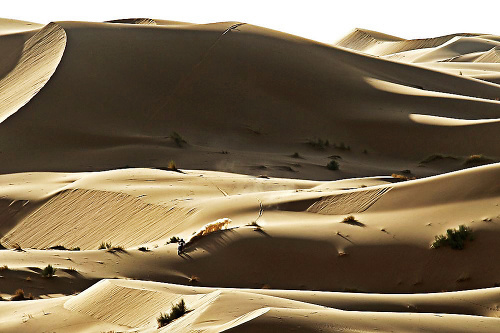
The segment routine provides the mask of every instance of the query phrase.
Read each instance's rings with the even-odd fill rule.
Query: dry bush
[[[215,221],[204,226],[189,239],[185,246],[187,247],[189,245],[200,239],[202,237],[214,232],[226,229],[228,224],[232,222],[231,221],[231,220],[227,218],[223,218]]]
[[[494,162],[492,159],[486,157],[486,156],[479,154],[475,154],[477,155],[471,155],[465,159],[464,165],[469,166],[474,166],[491,163]]]
[[[365,225],[357,220],[356,219],[353,215],[350,215],[346,217],[342,220],[342,223],[344,223],[352,225],[364,227]]]
[[[13,301],[31,300],[33,299],[33,295],[31,293],[26,296],[23,290],[24,289],[18,289],[15,294],[16,295],[12,296],[10,300]]]
[[[409,177],[404,175],[393,173],[391,176],[391,177],[402,180],[403,181],[414,180],[417,178],[415,177]]]
[[[160,316],[157,318],[158,328],[168,325],[169,323],[178,318],[179,318],[188,312],[187,308],[183,299],[181,299],[181,301],[177,304],[172,306],[170,313],[160,313]]]

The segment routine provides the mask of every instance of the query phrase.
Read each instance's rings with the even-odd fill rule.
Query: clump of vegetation
[[[160,316],[157,318],[158,328],[168,325],[169,323],[178,318],[179,318],[188,312],[187,308],[183,299],[181,299],[181,301],[175,305],[173,305],[169,313],[160,313]]]
[[[16,295],[12,296],[10,300],[13,301],[31,300],[33,300],[34,299],[32,294],[31,293],[26,297],[24,292],[23,289],[18,289],[15,294]]]
[[[0,266],[0,271],[8,271],[9,269],[7,265],[2,265],[4,266]]]
[[[254,231],[262,231],[262,227],[255,221],[253,221],[249,223],[245,226],[253,227],[254,229]]]
[[[453,156],[447,155],[438,154],[434,154],[429,156],[420,162],[422,164],[430,163],[436,161],[447,159],[453,160],[457,160],[457,158]]]
[[[488,158],[483,155],[479,154],[475,154],[477,155],[471,155],[468,157],[466,159],[464,163],[465,166],[474,166],[491,163],[494,162],[492,159]]]
[[[211,223],[207,224],[192,236],[185,246],[187,247],[188,245],[193,243],[198,240],[202,237],[214,232],[226,229],[227,225],[232,222],[231,221],[231,220],[227,218],[223,218]]]
[[[172,160],[168,162],[167,169],[172,171],[176,171],[179,169],[177,169],[175,161]]]
[[[167,244],[174,243],[178,243],[180,240],[180,238],[176,236],[172,236],[168,242],[167,243]]]
[[[142,246],[138,248],[139,251],[144,252],[149,252],[150,250],[146,247]]]
[[[466,240],[473,241],[473,233],[472,229],[464,225],[460,225],[458,229],[448,229],[445,235],[441,235],[435,236],[435,239],[431,247],[436,249],[437,248],[448,246],[453,249],[460,250],[464,249]]]
[[[42,271],[41,273],[42,277],[50,278],[53,277],[57,269],[52,266],[53,265],[48,264]]]
[[[70,252],[71,251],[80,251],[80,247],[75,247],[71,248]]]
[[[403,181],[414,180],[417,178],[415,177],[407,177],[409,176],[393,173],[391,176],[391,177],[402,180]]]
[[[291,157],[294,158],[302,158],[298,152],[296,152],[292,154]]]
[[[61,245],[57,245],[55,246],[50,247],[47,249],[52,250],[68,250],[65,246]]]
[[[339,170],[339,163],[337,162],[338,161],[332,160],[331,161],[330,160],[326,166],[329,170],[333,170],[334,171]]]
[[[324,149],[330,145],[329,142],[329,140],[318,139],[316,140],[309,140],[308,139],[307,144],[314,148],[319,149]]]
[[[98,248],[99,250],[108,249],[108,250],[112,248],[112,244],[109,242],[101,242],[101,243]]]
[[[342,223],[344,223],[352,225],[364,227],[365,225],[357,220],[356,219],[353,215],[350,215],[346,217],[342,220]]]
[[[351,147],[350,146],[346,146],[344,143],[344,142],[339,143],[341,144],[336,144],[336,143],[333,145],[335,149],[337,149],[345,151],[350,151],[351,149]]]
[[[123,246],[119,245],[117,246],[109,246],[111,247],[107,248],[107,252],[114,253],[116,252],[125,253],[127,252]]]
[[[178,147],[182,147],[183,145],[184,144],[188,142],[182,138],[177,132],[172,132],[170,135],[170,137],[175,143]]]
[[[23,250],[21,246],[17,243],[16,242],[13,246],[14,251],[23,252],[25,252],[25,250]]]

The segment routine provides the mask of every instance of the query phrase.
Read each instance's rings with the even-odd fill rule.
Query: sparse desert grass
[[[306,144],[307,143],[310,146],[316,149],[320,149],[322,150],[329,146],[329,140],[317,139],[315,140],[307,140]]]
[[[115,246],[111,246],[105,251],[112,253],[118,252],[121,253],[125,253],[127,252],[123,246],[119,245]]]
[[[465,225],[460,225],[458,229],[448,229],[445,235],[441,235],[435,236],[435,239],[431,247],[435,249],[448,246],[452,248],[452,249],[461,250],[465,247],[465,243],[467,240],[472,241],[473,239],[473,230]]]
[[[486,157],[486,156],[479,154],[475,154],[477,155],[471,155],[465,159],[464,164],[466,166],[473,166],[491,163],[494,162],[492,159]]]
[[[188,312],[185,303],[183,299],[181,299],[181,301],[175,305],[173,305],[169,313],[160,313],[160,316],[157,318],[158,328],[162,327],[167,325],[174,320],[179,318]]]
[[[191,237],[189,241],[186,244],[186,246],[193,243],[203,237],[211,233],[222,230],[226,229],[227,225],[232,222],[229,218],[224,218],[208,224],[203,227]]]
[[[55,268],[50,264],[48,264],[42,271],[41,273],[42,277],[50,278],[54,276],[57,269]]]
[[[350,151],[351,149],[351,147],[344,144],[344,142],[340,142],[339,144],[334,143],[334,148],[339,150],[346,151]]]
[[[110,242],[101,242],[101,243],[98,248],[100,250],[107,249],[111,249],[112,245]]]
[[[392,176],[391,177],[402,180],[403,181],[414,180],[417,178],[413,177],[409,177],[404,175],[394,173],[390,175]]]
[[[181,147],[184,146],[182,145],[187,143],[187,141],[181,137],[181,135],[174,131],[170,135],[170,137],[178,147]]]
[[[24,289],[18,289],[15,294],[16,295],[12,296],[10,300],[13,301],[31,300],[33,299],[33,297],[31,293],[26,296],[23,290]]]
[[[333,170],[334,171],[339,170],[339,163],[337,162],[338,161],[332,160],[331,161],[330,160],[326,166],[329,170]]]
[[[366,225],[361,222],[360,222],[352,215],[350,215],[346,217],[342,220],[342,223],[344,223],[352,225],[364,227]]]

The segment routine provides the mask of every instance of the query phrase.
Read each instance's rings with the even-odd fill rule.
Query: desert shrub
[[[488,158],[483,155],[479,154],[475,155],[471,155],[465,159],[464,165],[468,166],[472,166],[477,165],[486,164],[494,162],[492,159]]]
[[[209,234],[217,231],[226,229],[227,225],[232,222],[231,221],[231,220],[227,218],[222,218],[224,219],[220,219],[208,224],[203,227],[190,238],[186,244],[186,246],[193,243],[198,240],[202,237]]]
[[[182,316],[186,313],[187,313],[187,308],[183,299],[181,299],[181,301],[175,305],[173,305],[169,313],[160,313],[160,316],[157,318],[158,328],[162,327],[167,325],[174,320],[181,317]]]
[[[433,248],[438,248],[448,246],[452,248],[452,249],[461,250],[465,247],[465,241],[469,240],[473,240],[473,233],[472,229],[464,225],[460,225],[458,229],[447,229],[446,235],[441,235],[435,236],[435,240],[431,246]]]
[[[101,242],[101,243],[98,248],[99,250],[108,249],[108,250],[112,248],[112,244],[109,242]]]
[[[111,246],[109,243],[110,247],[107,247],[107,252],[112,252],[110,253],[118,252],[125,253],[127,252],[124,247],[120,245],[116,246]]]
[[[146,247],[142,246],[138,248],[139,251],[144,252],[149,252],[150,250]]]
[[[0,271],[8,271],[9,269],[7,265],[2,265],[4,266],[0,266]]]
[[[23,252],[24,252],[24,251],[21,246],[17,243],[16,242],[13,246],[14,251]]]
[[[346,217],[342,220],[342,223],[344,223],[352,225],[364,227],[365,225],[361,222],[357,220],[356,219],[353,215],[350,215]]]
[[[10,300],[12,301],[16,301],[29,300],[27,299],[32,300],[33,298],[33,297],[31,293],[26,296],[23,290],[24,289],[18,289],[15,294],[16,295],[12,296]]]
[[[55,246],[50,247],[47,249],[52,250],[68,250],[65,246],[61,245],[57,245]]]
[[[170,137],[175,143],[178,147],[182,147],[184,145],[182,144],[188,143],[176,132],[172,132],[170,135]]]
[[[48,264],[42,271],[41,273],[42,277],[50,278],[53,277],[57,269],[52,266],[53,265]]]
[[[80,247],[74,247],[70,249],[72,250],[70,251],[80,251]]]
[[[296,152],[292,154],[291,157],[294,158],[302,158],[298,152]]]
[[[329,170],[339,170],[339,163],[337,161],[333,160],[331,160],[331,162],[330,160],[326,166]]]
[[[176,236],[172,236],[168,242],[169,243],[178,243],[180,240],[180,238]]]
[[[169,170],[176,171],[177,169],[175,161],[172,160],[168,162],[167,169]]]
[[[324,149],[330,145],[328,140],[318,139],[316,140],[309,140],[308,139],[307,144],[314,148],[319,149]]]
[[[391,177],[402,180],[403,181],[414,180],[417,178],[413,177],[409,177],[404,175],[394,173],[390,175],[392,176]]]

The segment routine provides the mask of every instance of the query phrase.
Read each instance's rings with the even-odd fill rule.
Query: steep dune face
[[[160,25],[60,22],[68,39],[64,55],[54,76],[35,98],[1,126],[0,137],[6,138],[16,134],[19,139],[15,143],[0,140],[6,161],[1,167],[3,171],[17,171],[28,166],[40,170],[91,170],[129,165],[140,166],[165,166],[170,158],[185,161],[185,166],[216,169],[218,161],[200,156],[218,149],[238,151],[242,165],[254,160],[249,151],[265,152],[275,150],[292,151],[304,148],[304,142],[313,138],[328,138],[332,142],[348,142],[358,152],[367,149],[381,155],[417,160],[438,150],[460,155],[480,152],[495,156],[500,155],[492,134],[498,131],[498,123],[478,124],[462,128],[416,123],[408,116],[413,113],[470,119],[489,119],[498,117],[499,103],[494,100],[499,94],[499,87],[490,83],[442,73],[373,57],[253,26],[234,22],[204,25]],[[375,79],[421,90],[410,97],[403,92],[387,91],[369,83],[366,79]],[[169,136],[175,130],[188,140],[187,149],[179,149]],[[425,90],[442,92],[448,95],[427,96]],[[58,163],[60,153],[68,156],[64,164]],[[77,157],[84,153],[85,161]],[[477,140],[463,140],[474,136]],[[485,142],[479,148],[477,141]]]
[[[66,42],[66,35],[63,29],[56,24],[52,23],[43,28],[27,41],[24,45],[21,58],[17,64],[5,77],[0,80],[0,99],[2,103],[0,107],[0,121],[2,122],[24,105],[46,84],[54,72],[63,54]]]

